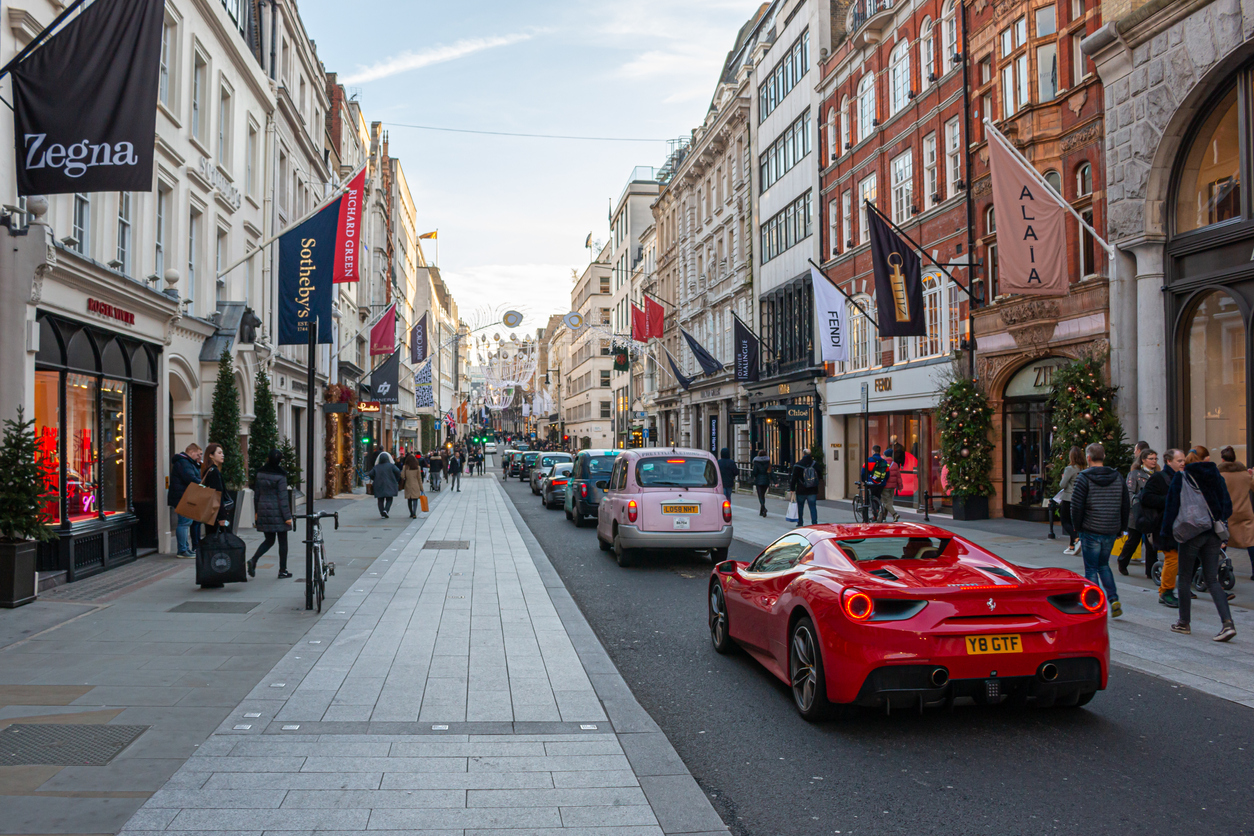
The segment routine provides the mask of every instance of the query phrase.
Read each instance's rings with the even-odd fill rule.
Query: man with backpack
[[[1104,465],[1104,446],[1093,442],[1085,450],[1088,467],[1077,476],[1073,489],[1070,509],[1072,529],[1079,534],[1086,578],[1104,588],[1109,604],[1111,617],[1120,617],[1122,613],[1114,578],[1109,565],[1110,556],[1116,539],[1124,531],[1130,512],[1130,501],[1124,479],[1117,471]]]
[[[880,445],[873,445],[871,454],[863,468],[863,481],[868,485],[870,495],[873,499],[872,505],[882,505],[882,497],[884,485],[887,480],[889,471],[889,461],[881,455],[881,449]]]
[[[792,467],[790,482],[790,490],[794,494],[798,507],[798,521],[803,517],[802,507],[808,504],[812,525],[817,525],[817,495],[819,479],[815,459],[808,450],[801,460]]]

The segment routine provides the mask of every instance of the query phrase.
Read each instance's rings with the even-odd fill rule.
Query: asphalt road
[[[609,554],[598,549],[593,528],[576,529],[560,511],[545,510],[526,484],[511,478],[505,488],[642,705],[660,725],[735,834],[1123,834],[1254,834],[1254,710],[1116,666],[1112,667],[1109,687],[1083,709],[1019,709],[1003,706],[927,710],[926,714],[866,712],[851,720],[811,725],[796,715],[789,690],[744,653],[720,657],[711,647],[706,624],[706,587],[711,564],[701,556],[659,558],[631,569],[620,569]],[[748,560],[759,550],[736,540],[730,556]]]

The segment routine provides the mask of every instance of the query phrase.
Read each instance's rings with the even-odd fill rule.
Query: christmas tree
[[[1114,402],[1117,387],[1107,385],[1104,372],[1105,357],[1097,356],[1074,361],[1053,371],[1049,405],[1052,415],[1052,434],[1050,476],[1051,492],[1056,492],[1072,446],[1083,448],[1095,441],[1105,447],[1105,465],[1126,473],[1131,463],[1131,450],[1115,410]]]
[[[239,394],[236,387],[233,365],[229,352],[224,350],[219,360],[218,375],[213,395],[212,415],[208,438],[209,443],[219,443],[223,448],[225,460],[221,468],[224,483],[228,490],[238,489],[244,485],[245,475],[239,440],[240,416]]]
[[[302,471],[298,454],[291,440],[285,436],[280,441],[278,445],[281,456],[281,466],[287,474],[287,482],[293,489],[300,490],[302,482]]]
[[[51,522],[49,509],[55,506],[56,496],[51,489],[38,454],[34,420],[24,420],[24,408],[19,404],[16,419],[4,420],[3,439],[0,443],[0,541],[15,542],[30,540],[44,542],[56,537],[55,532],[46,526]]]
[[[974,380],[956,373],[943,391],[936,410],[936,418],[941,430],[941,463],[947,470],[943,475],[951,495],[958,497],[986,497],[995,494],[991,479],[993,443],[989,439],[992,428],[993,411],[984,392]]]
[[[249,474],[248,483],[254,485],[258,468],[264,464],[271,450],[279,448],[279,438],[276,414],[268,375],[263,368],[259,368],[255,379],[255,416],[250,428],[248,451]]]

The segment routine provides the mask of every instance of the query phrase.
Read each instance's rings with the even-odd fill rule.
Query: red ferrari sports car
[[[771,544],[753,562],[723,561],[714,568],[709,582],[709,625],[715,650],[727,654],[737,643],[791,687],[798,710],[807,719],[821,719],[853,705],[890,709],[948,704],[963,696],[985,705],[1009,698],[1041,705],[1082,706],[1107,684],[1109,657],[1107,605],[1102,589],[1067,569],[1019,567],[944,529],[922,524],[855,524],[800,527]]]

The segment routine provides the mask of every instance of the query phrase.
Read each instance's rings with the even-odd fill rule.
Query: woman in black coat
[[[292,527],[293,518],[288,491],[287,475],[281,464],[282,455],[278,450],[272,449],[269,453],[266,463],[258,469],[254,486],[255,528],[264,534],[264,539],[248,563],[248,574],[255,578],[257,564],[260,557],[268,551],[277,539],[279,546],[279,580],[293,577],[287,568],[288,545],[287,534]]]
[[[228,498],[220,468],[226,458],[222,445],[217,443],[211,443],[205,448],[201,469],[201,484],[206,487],[218,491],[221,497],[214,528],[225,528],[229,530],[233,507],[233,500]],[[208,536],[213,530],[206,530],[203,536]]]

